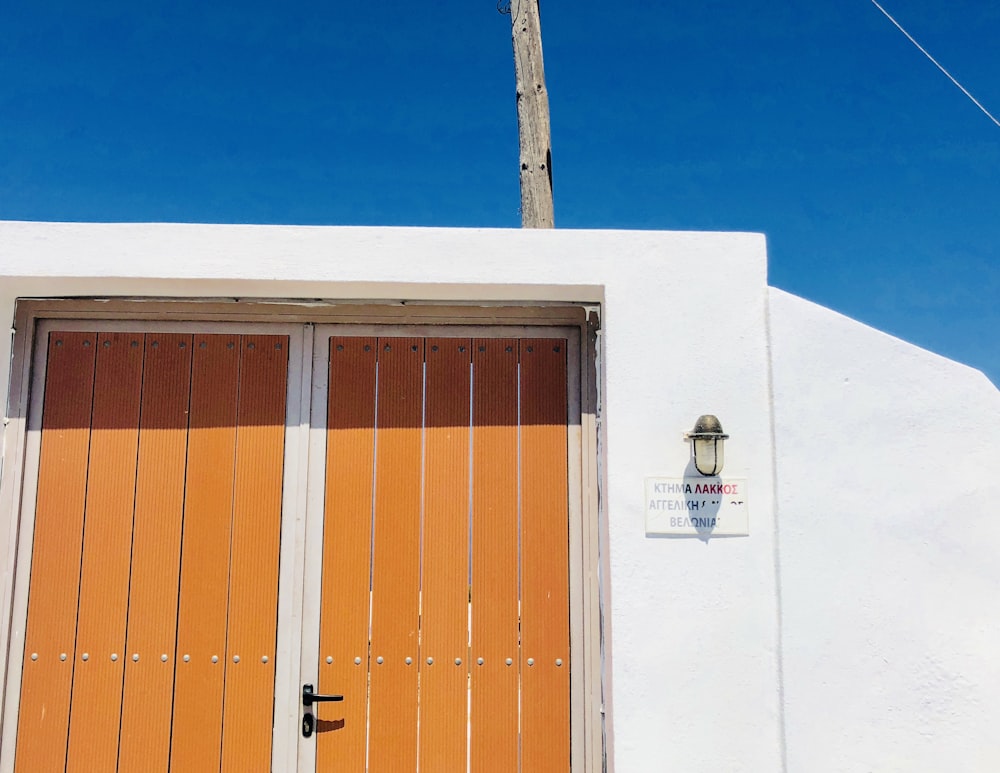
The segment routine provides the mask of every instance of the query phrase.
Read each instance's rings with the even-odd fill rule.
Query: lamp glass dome
[[[711,476],[717,475],[722,470],[724,463],[724,441],[717,437],[703,437],[693,439],[695,466],[702,475]]]
[[[721,423],[715,415],[703,415],[698,418],[692,431],[686,434],[692,442],[692,452],[697,470],[701,475],[712,476],[720,474],[724,464],[724,442],[729,436],[724,433]]]

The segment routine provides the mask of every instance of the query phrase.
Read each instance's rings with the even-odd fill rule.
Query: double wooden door
[[[523,330],[500,338],[488,331],[362,330],[330,326],[192,327],[48,323],[40,332],[35,409],[37,483],[25,497],[23,548],[23,637],[15,732],[4,722],[16,771],[544,771],[570,769],[570,632],[567,429],[573,412],[567,373],[572,336],[563,331]],[[319,697],[303,701],[305,684]]]

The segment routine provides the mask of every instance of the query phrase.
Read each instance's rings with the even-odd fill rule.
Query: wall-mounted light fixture
[[[718,418],[713,415],[702,415],[697,420],[693,429],[684,436],[692,442],[692,453],[698,472],[705,476],[712,476],[717,475],[722,471],[724,463],[724,441],[730,436],[723,432],[722,426]]]

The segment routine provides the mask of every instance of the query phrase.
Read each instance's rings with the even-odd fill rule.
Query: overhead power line
[[[1000,128],[1000,121],[995,117],[925,49],[875,0],[870,0],[892,23],[958,88],[995,124]]]

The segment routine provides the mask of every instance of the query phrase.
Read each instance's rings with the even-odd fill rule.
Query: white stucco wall
[[[12,322],[15,297],[139,296],[407,301],[568,301],[601,307],[605,533],[602,548],[607,595],[610,760],[618,773],[679,771],[920,771],[1000,769],[1000,736],[990,731],[1000,717],[1000,626],[997,622],[1000,538],[1000,394],[982,375],[767,286],[764,239],[754,234],[0,223],[0,321]],[[729,433],[725,473],[750,482],[750,537],[706,539],[648,539],[643,528],[643,478],[683,476],[690,452],[681,435],[701,413],[716,413]],[[9,599],[9,524],[0,529],[2,598]],[[0,338],[0,390],[7,384],[11,339]]]
[[[608,609],[611,759],[619,773],[650,771],[765,771],[781,769],[773,464],[766,325],[766,257],[763,236],[748,234],[621,232],[0,223],[0,319],[11,321],[15,297],[140,296],[469,301],[571,301],[602,306],[606,529],[603,549],[610,586]],[[682,476],[690,453],[681,435],[703,413],[717,413],[732,436],[727,449],[726,474],[749,479],[751,537],[724,539],[648,539],[644,533],[643,478],[648,475]],[[0,383],[6,384],[10,341],[0,337]],[[713,301],[707,325],[705,299]]]
[[[788,771],[1000,771],[1000,614],[1000,393],[981,373],[905,343],[794,296],[771,289],[770,300],[780,532],[780,579]]]

